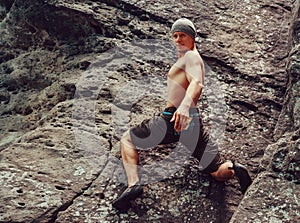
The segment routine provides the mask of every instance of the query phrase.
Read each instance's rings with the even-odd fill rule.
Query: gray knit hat
[[[186,18],[181,18],[177,20],[176,20],[172,26],[171,29],[171,33],[173,34],[175,32],[184,32],[188,34],[190,36],[195,39],[196,35],[196,30],[194,25],[193,22]]]

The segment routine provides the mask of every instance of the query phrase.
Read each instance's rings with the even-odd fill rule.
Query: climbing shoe
[[[130,208],[130,201],[135,199],[143,193],[143,188],[140,184],[139,182],[134,185],[125,189],[125,190],[112,204],[113,207],[117,209],[122,211],[126,210]]]
[[[234,174],[238,180],[241,188],[241,192],[244,194],[247,190],[250,185],[252,184],[252,180],[248,172],[246,167],[241,164],[233,162],[233,166],[232,167],[228,167],[228,169],[230,169],[234,170]]]

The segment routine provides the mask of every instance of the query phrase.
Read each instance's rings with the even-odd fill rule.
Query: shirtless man
[[[216,147],[210,142],[208,133],[204,129],[197,107],[197,103],[202,91],[204,84],[204,64],[195,44],[196,29],[191,21],[185,18],[180,18],[171,27],[172,38],[178,53],[178,60],[171,68],[168,74],[168,95],[165,109],[160,116],[143,121],[140,125],[136,126],[125,132],[121,139],[121,151],[122,159],[128,182],[128,188],[122,193],[118,199],[113,202],[113,206],[118,209],[126,209],[129,205],[129,201],[141,195],[143,191],[138,174],[138,165],[139,159],[137,147],[146,148],[154,147],[159,144],[166,144],[180,141],[183,144],[191,151],[191,154],[199,160],[204,173],[208,173],[217,180],[224,181],[232,178],[236,176],[240,183],[242,192],[244,193],[252,181],[245,167],[239,164],[235,164],[231,161],[223,162],[220,157]],[[192,123],[193,128],[190,127]]]

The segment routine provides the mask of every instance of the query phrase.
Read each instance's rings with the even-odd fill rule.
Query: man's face
[[[176,47],[179,52],[185,52],[194,48],[194,39],[192,37],[187,34],[183,32],[174,32],[172,36],[173,40],[174,43]]]

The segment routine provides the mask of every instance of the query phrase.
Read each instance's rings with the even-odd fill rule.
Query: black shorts
[[[188,129],[181,132],[177,133],[174,128],[174,122],[170,122],[174,112],[176,111],[176,107],[169,107],[164,110],[161,114],[150,119],[145,120],[138,125],[130,129],[131,140],[134,145],[143,149],[146,149],[160,145],[178,142],[178,141],[185,145],[194,157],[200,161],[201,168],[203,172],[207,173],[211,173],[216,171],[222,163],[218,150],[217,146],[210,141],[209,135],[203,126],[203,123],[197,108],[190,109],[190,117],[192,117],[192,120]]]

